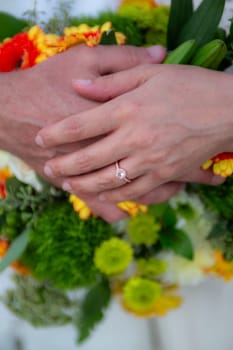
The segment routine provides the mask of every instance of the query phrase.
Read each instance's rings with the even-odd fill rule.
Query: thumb
[[[117,97],[137,88],[150,78],[156,67],[153,65],[142,65],[117,73],[107,75],[91,80],[73,80],[72,83],[74,90],[80,95],[88,99],[97,101],[101,102],[105,102]],[[162,67],[159,64],[157,67]]]
[[[97,46],[95,48],[98,60],[98,70],[97,74],[104,77],[94,80],[94,81],[82,79],[75,79],[72,81],[73,87],[78,94],[89,99],[103,102],[133,89],[135,86],[136,81],[133,76],[129,76],[128,71],[131,68],[144,64],[162,63],[166,55],[166,51],[164,47],[160,46],[154,46],[147,48],[140,48],[132,46]],[[110,75],[113,73],[124,72],[124,71],[128,73],[117,76]]]

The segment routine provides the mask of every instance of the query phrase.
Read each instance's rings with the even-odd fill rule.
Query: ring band
[[[119,166],[119,162],[117,162],[115,163],[116,169],[116,177],[121,180],[122,180],[128,183],[132,181],[127,177],[127,175],[126,170],[122,168]]]

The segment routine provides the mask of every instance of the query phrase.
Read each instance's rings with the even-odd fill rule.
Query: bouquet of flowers
[[[117,298],[125,310],[139,317],[162,316],[181,305],[182,299],[179,295],[179,287],[196,284],[211,274],[229,281],[233,276],[233,236],[232,232],[233,192],[233,153],[215,155],[203,165],[203,170],[211,167],[214,173],[228,178],[223,186],[215,187],[192,184],[168,202],[147,207],[134,202],[119,202],[118,206],[129,214],[129,218],[111,225],[94,215],[82,200],[50,185],[42,180],[24,162],[1,150],[0,155],[0,255],[0,272],[10,266],[14,271],[14,287],[1,297],[2,302],[15,314],[36,326],[74,324],[78,330],[78,341],[82,342],[89,336],[92,329],[102,319],[112,297]],[[29,68],[80,43],[85,43],[90,46],[118,44],[149,45],[158,43],[166,45],[169,52],[164,64],[189,64],[222,70],[230,65],[233,57],[233,25],[228,34],[218,26],[225,6],[225,0],[203,0],[200,6],[194,11],[191,0],[173,0],[170,7],[155,4],[154,0],[124,0],[117,13],[103,13],[95,18],[69,18],[69,24],[62,34],[56,32],[60,22],[56,17],[46,24],[52,34],[48,34],[36,24],[20,32],[20,24],[25,28],[26,23],[19,20],[15,35],[4,40],[0,45],[0,72]]]

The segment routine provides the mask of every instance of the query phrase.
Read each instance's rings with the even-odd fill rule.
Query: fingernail
[[[211,181],[213,185],[220,185],[224,183],[226,179],[227,178],[223,178],[225,177],[215,175],[214,177],[213,175],[212,181]]]
[[[101,193],[98,197],[101,202],[102,202],[106,201],[106,197],[102,194]]]
[[[72,79],[72,85],[75,87],[84,86],[88,86],[92,84],[92,80],[78,79]]]
[[[152,46],[148,48],[147,49],[147,50],[149,54],[154,60],[161,61],[165,58],[166,52],[166,51],[164,47],[159,45],[155,45],[157,46]]]
[[[37,135],[35,139],[36,144],[41,147],[44,147],[44,143],[43,138],[39,135]]]
[[[46,176],[47,175],[49,177],[53,177],[54,175],[52,170],[50,166],[46,165],[44,168],[44,172]]]
[[[71,192],[72,190],[72,188],[70,184],[66,182],[64,182],[62,186],[62,188],[64,191]]]

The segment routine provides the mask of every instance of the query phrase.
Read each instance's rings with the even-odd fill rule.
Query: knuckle
[[[45,171],[46,175],[51,176],[51,172],[52,170],[52,176],[61,176],[63,175],[62,170],[62,168],[60,164],[60,160],[59,159],[57,160],[53,160],[51,163],[47,163],[45,169],[46,169]],[[50,170],[51,168],[51,171]]]
[[[151,60],[151,58],[147,51],[148,50],[146,50],[142,48],[136,48],[132,46],[126,46],[124,47],[127,59],[130,66],[138,65],[140,63]]]
[[[71,186],[73,190],[77,195],[81,194],[85,194],[88,193],[87,187],[80,181],[76,178],[75,180],[70,179],[69,181]]]
[[[115,181],[112,179],[101,177],[103,178],[99,178],[97,186],[100,193],[103,190],[107,189],[114,188],[116,185]]]
[[[110,75],[103,76],[96,78],[95,83],[95,84],[99,90],[100,88],[101,93],[98,97],[98,101],[104,101],[102,102],[110,100],[115,97],[115,95],[113,89],[114,84],[115,85],[114,81],[115,79],[113,75],[112,74],[108,74]]]
[[[90,170],[92,168],[94,161],[93,157],[89,154],[85,152],[84,152],[76,154],[76,158],[75,163],[76,163],[78,168],[80,172],[86,172]]]
[[[128,118],[133,116],[136,114],[139,107],[139,104],[134,101],[125,100],[121,100],[123,101],[118,102],[117,107],[113,113],[115,117],[120,118]]]
[[[82,51],[80,56],[84,59],[87,64],[92,66],[93,64],[97,62],[98,55],[99,49],[100,48],[96,47],[91,48],[86,45],[81,45],[81,51]]]
[[[129,188],[126,188],[119,193],[120,201],[122,201],[133,200],[136,196],[137,198],[137,196],[133,190]]]
[[[128,146],[131,150],[140,149],[152,149],[154,143],[153,140],[153,135],[151,135],[151,132],[146,130],[142,130],[142,128],[141,127],[138,133],[132,133],[132,131],[130,131],[130,133],[126,139],[127,139],[127,142]]]
[[[80,120],[76,117],[71,117],[66,123],[65,121],[62,130],[63,128],[63,134],[69,136],[78,137],[80,135],[81,131],[81,124]]]
[[[163,166],[158,168],[155,172],[154,174],[156,178],[157,179],[162,183],[166,182],[174,177],[174,172],[175,174],[174,168],[173,166],[167,165],[163,165]]]

